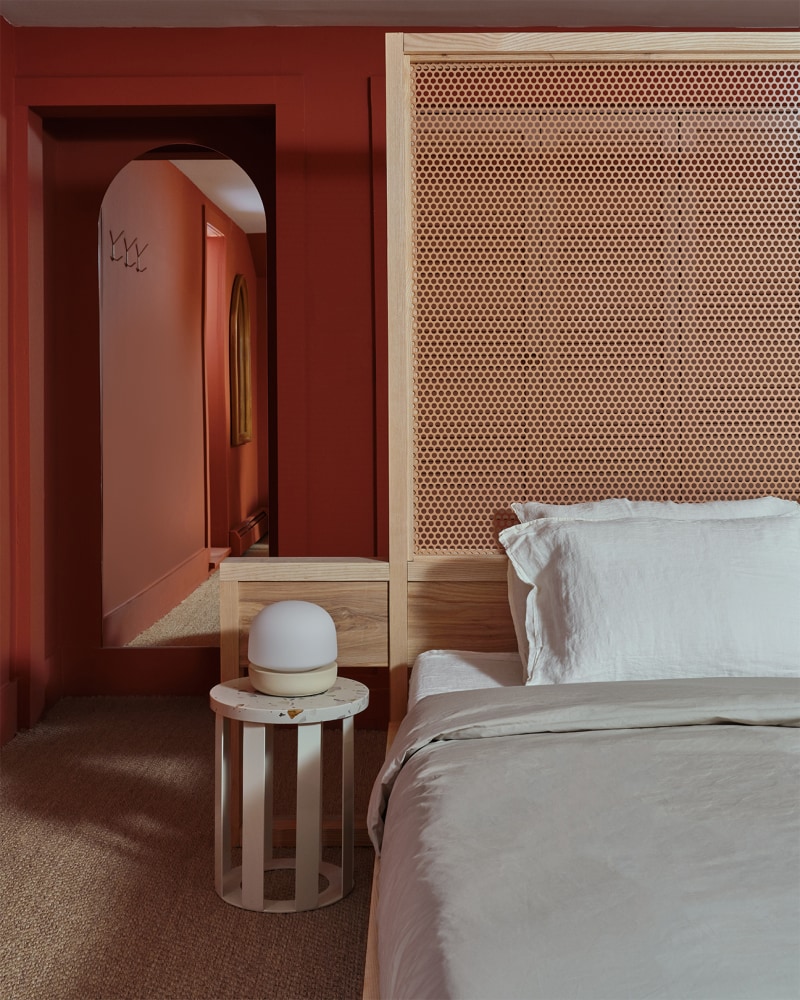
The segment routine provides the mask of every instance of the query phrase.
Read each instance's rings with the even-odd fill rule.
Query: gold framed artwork
[[[239,446],[252,440],[252,395],[250,341],[250,313],[246,277],[239,273],[234,280],[232,289],[229,326],[231,426],[231,445]]]

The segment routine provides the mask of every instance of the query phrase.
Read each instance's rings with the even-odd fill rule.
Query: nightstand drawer
[[[380,581],[275,581],[249,581],[239,583],[239,640],[240,668],[243,674],[247,667],[247,644],[250,624],[255,616],[263,607],[279,601],[292,600],[308,601],[324,608],[332,617],[336,626],[339,664],[346,667],[388,666],[388,583]]]

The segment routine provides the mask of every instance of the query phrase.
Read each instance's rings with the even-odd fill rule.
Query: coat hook
[[[117,255],[116,250],[117,245],[120,239],[122,239],[124,235],[124,230],[121,231],[119,235],[115,238],[111,229],[109,233],[111,241],[111,261],[121,260],[123,255],[121,253]]]
[[[144,266],[145,267],[140,266],[142,256],[149,245],[149,243],[145,244],[141,249],[138,246],[138,242],[134,241],[136,248],[136,271],[140,273],[146,271],[148,267]]]
[[[135,267],[136,261],[129,260],[129,255],[131,251],[136,245],[138,238],[134,237],[129,244],[128,239],[123,239],[125,251],[125,267]]]

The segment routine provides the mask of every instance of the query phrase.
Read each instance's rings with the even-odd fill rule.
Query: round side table
[[[338,901],[353,888],[354,807],[353,756],[354,716],[368,707],[369,689],[359,682],[342,677],[324,694],[294,698],[284,698],[257,693],[246,676],[214,686],[210,693],[210,705],[216,716],[215,787],[215,889],[222,899],[241,908],[266,912],[289,912],[310,910]],[[273,857],[273,742],[275,726],[294,726],[297,730],[296,850],[294,858]],[[321,861],[321,723],[334,720],[342,721],[342,834],[341,867]],[[231,721],[242,724],[242,865],[233,867],[231,852]],[[293,900],[265,899],[264,872],[280,868],[295,868],[295,895]],[[328,880],[327,889],[319,893],[319,874]]]

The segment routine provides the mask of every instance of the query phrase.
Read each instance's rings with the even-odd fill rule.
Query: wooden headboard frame
[[[470,464],[445,488],[442,510],[456,510],[466,526],[466,544],[451,545],[445,530],[442,539],[418,538],[441,490],[425,497],[426,483],[420,483],[416,453],[420,384],[415,382],[415,297],[419,298],[417,263],[412,259],[418,217],[413,216],[411,78],[414,64],[534,63],[539,66],[615,63],[648,67],[656,64],[792,63],[793,80],[797,80],[800,43],[796,32],[668,33],[387,34],[387,192],[388,192],[389,413],[389,560],[227,559],[221,566],[223,678],[245,671],[244,642],[251,617],[261,605],[300,592],[330,608],[340,630],[340,662],[388,667],[393,721],[406,714],[408,667],[427,648],[511,650],[516,647],[506,596],[506,561],[496,545],[496,530],[504,524],[504,507],[515,498],[565,503],[613,495],[690,501],[774,494],[800,499],[797,436],[800,427],[800,365],[797,350],[797,222],[787,216],[769,238],[781,244],[781,259],[761,261],[771,278],[782,271],[786,281],[768,293],[784,304],[765,324],[758,316],[746,318],[755,339],[743,348],[730,331],[713,318],[710,348],[705,339],[687,361],[689,307],[695,308],[683,289],[681,319],[671,319],[656,359],[640,356],[653,338],[639,338],[620,364],[625,377],[605,379],[597,406],[580,387],[589,367],[604,371],[615,363],[604,355],[596,364],[597,333],[578,315],[566,312],[535,348],[523,351],[509,367],[510,379],[558,341],[562,360],[556,366],[584,365],[566,389],[552,386],[504,422],[479,413],[477,423],[507,425],[518,439],[536,436],[543,459],[538,460],[537,478],[504,481],[497,501],[475,502]],[[659,388],[658,418],[679,431],[680,463],[669,447],[659,454],[660,467],[654,472],[646,426],[641,440],[624,432],[604,478],[592,471],[604,434],[616,435],[618,423],[642,425],[649,419],[651,390],[630,392],[629,382],[648,384],[657,369],[664,385]],[[691,278],[713,297],[718,270],[730,265],[697,264]],[[719,387],[735,383],[743,363],[749,382],[720,402]],[[695,366],[670,389],[670,373],[681,353],[681,365]],[[727,425],[735,428],[722,451],[708,443]],[[475,268],[470,279],[482,304],[488,292]],[[492,538],[473,532],[471,520],[491,521]],[[754,263],[746,254],[735,263],[743,279]],[[714,352],[720,350],[733,363],[715,368]],[[762,226],[761,209],[743,224]],[[685,227],[688,209],[685,201],[676,210]],[[679,484],[674,471],[681,462],[687,468]],[[562,297],[574,274],[552,293]],[[615,351],[628,334],[609,338]],[[493,315],[487,323],[494,334],[500,326]],[[498,393],[490,377],[486,399]],[[528,140],[518,139],[515,155]],[[487,483],[474,485],[476,497]]]
[[[507,605],[505,558],[489,544],[468,537],[465,544],[483,552],[446,551],[448,534],[435,552],[437,539],[421,538],[416,525],[437,504],[441,491],[431,490],[432,499],[420,497],[428,484],[419,482],[429,465],[415,473],[415,447],[431,445],[413,425],[423,405],[439,408],[438,398],[450,383],[442,376],[423,402],[412,376],[421,325],[430,341],[445,340],[423,309],[439,294],[433,278],[423,290],[422,253],[430,241],[418,213],[444,211],[422,194],[413,209],[415,176],[412,149],[423,159],[428,125],[424,116],[450,116],[446,139],[461,126],[459,99],[481,101],[464,84],[437,84],[441,66],[489,63],[585,64],[610,61],[616,63],[793,61],[796,82],[800,46],[796,33],[706,33],[388,34],[387,39],[387,133],[390,372],[390,660],[393,718],[405,713],[406,667],[423,649],[450,647],[479,650],[514,650],[516,645]],[[644,499],[702,500],[777,492],[799,498],[797,444],[780,452],[779,467],[754,450],[758,469],[741,472],[732,490],[727,477],[702,474],[704,481],[679,489],[666,473],[659,489],[636,467],[642,460],[637,455],[620,463],[620,484],[589,482],[579,473],[580,457],[564,462],[560,475],[542,475],[537,494],[500,496],[498,507],[520,498],[569,503],[622,493]],[[797,280],[797,232],[795,227],[793,256],[786,274],[789,287],[775,292],[796,305],[789,338],[781,341],[782,362],[789,360],[795,401],[783,409],[797,431],[799,422],[796,299],[790,289]],[[490,293],[474,268],[458,293],[482,315],[473,322],[476,334],[485,333],[487,323],[501,324],[496,315],[487,316],[482,297]],[[548,446],[557,448],[570,439],[563,412],[579,405],[572,392],[555,392],[552,401],[557,416],[542,412],[541,419],[556,427]],[[459,453],[453,460],[452,495],[455,519],[469,503],[473,482],[486,487],[478,476],[465,485],[457,481],[465,466]],[[462,175],[452,155],[441,172],[445,185],[450,174],[464,187],[464,200],[482,198],[471,172],[470,151]],[[437,66],[420,84],[425,104],[415,134],[411,122],[412,73],[415,66]],[[461,242],[464,233],[451,228],[444,239],[456,246],[459,267],[466,270],[469,256]],[[514,412],[513,397],[499,422],[511,432],[526,427]],[[475,400],[470,398],[452,425],[445,414],[443,436],[457,428],[458,419],[468,423]],[[776,412],[769,403],[761,408],[766,438]],[[623,389],[621,382],[599,389],[609,410],[608,400]],[[436,440],[440,419],[438,408],[427,434]],[[490,407],[486,421],[488,437],[499,411]],[[488,521],[498,512],[478,509],[472,517]],[[507,89],[498,102],[505,112],[513,97]],[[480,206],[492,207],[480,201],[471,223],[480,228]],[[468,325],[451,315],[440,326]],[[564,352],[572,351],[575,341],[566,338]],[[469,283],[480,285],[471,301]],[[445,253],[429,269],[442,268]],[[579,432],[590,438],[589,420]],[[439,194],[438,178],[427,182]],[[462,203],[443,199],[460,212]],[[430,174],[437,171],[436,164],[422,168]],[[497,390],[497,383],[489,383],[487,394]],[[503,526],[502,511],[493,528]]]

